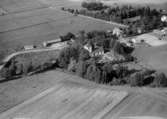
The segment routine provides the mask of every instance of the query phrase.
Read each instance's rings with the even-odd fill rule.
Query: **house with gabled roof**
[[[99,62],[103,63],[102,62],[104,63],[105,62],[120,61],[126,60],[124,56],[117,53],[115,51],[111,50],[111,51],[104,54],[102,58]]]
[[[104,55],[104,49],[101,47],[96,49],[90,54],[91,56],[92,57],[99,57]]]
[[[90,53],[92,53],[93,49],[93,46],[89,43],[86,44],[82,47]]]

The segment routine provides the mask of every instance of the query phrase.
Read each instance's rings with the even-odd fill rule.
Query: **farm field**
[[[35,103],[29,104],[29,105],[26,109],[26,105],[22,107],[18,110],[18,113],[12,114],[9,116],[5,117],[5,119],[12,118],[10,117],[19,118],[41,118],[45,119],[50,118],[50,119],[55,118],[72,119],[76,118],[76,119],[80,118],[84,119],[87,118],[91,119],[96,117],[97,118],[101,117],[101,113],[109,106],[111,106],[111,109],[123,99],[128,95],[125,92],[109,91],[104,90],[100,89],[91,89],[80,87],[71,86],[65,85],[56,85],[54,91],[50,93],[45,97],[41,98],[40,100]]]
[[[144,88],[134,88],[120,87],[116,87],[105,86],[93,83],[73,75],[65,73],[58,71],[48,71],[43,74],[39,74],[8,82],[6,82],[2,85],[0,89],[1,91],[0,96],[6,99],[4,100],[0,100],[2,102],[0,107],[1,111],[0,118],[4,119],[13,118],[36,118],[45,119],[50,118],[50,119],[54,118],[71,119],[86,118],[93,119],[91,118],[108,119],[119,119],[126,119],[135,117],[139,117],[142,119],[142,116],[155,118],[156,119],[163,119],[167,118],[167,113],[166,115],[167,108],[166,101],[167,103],[165,89],[161,90],[160,88],[156,90]],[[4,113],[5,109],[6,109],[10,109]],[[42,91],[46,92],[45,95]],[[42,94],[36,95],[41,92]]]

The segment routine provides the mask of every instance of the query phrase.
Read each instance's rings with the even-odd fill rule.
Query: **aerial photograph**
[[[167,0],[0,0],[0,119],[167,119]]]

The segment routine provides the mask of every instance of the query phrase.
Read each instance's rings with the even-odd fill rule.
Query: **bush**
[[[101,83],[106,84],[111,82],[113,78],[114,76],[115,78],[115,72],[113,68],[111,63],[105,63],[102,67],[101,71],[102,69],[101,79]]]
[[[123,66],[119,65],[117,65],[116,68],[115,73],[116,71],[116,77],[118,78],[122,78],[127,76],[129,72],[128,71],[128,67]]]
[[[96,83],[100,83],[101,76],[101,72],[100,69],[95,65],[97,64],[92,64],[87,68],[86,77],[88,80],[96,82]]]
[[[0,72],[1,77],[7,79],[11,79],[16,73],[16,69],[15,65],[13,61],[11,61],[10,65],[8,67],[4,67]]]
[[[81,49],[79,56],[79,60],[84,61],[88,60],[90,57],[89,52],[87,50],[83,49]]]
[[[167,85],[167,78],[165,74],[163,73],[159,73],[161,74],[156,74],[156,76],[155,76],[153,84],[150,86],[157,87],[166,87]]]
[[[76,60],[78,60],[79,54],[79,50],[73,47],[66,47],[68,48],[64,48],[60,53],[58,58],[59,66],[62,68],[67,68],[69,63],[70,63],[70,59],[73,58]]]
[[[9,68],[6,68],[2,69],[0,73],[1,77],[7,79],[11,79],[12,78],[12,74],[10,69]]]
[[[98,2],[83,2],[81,5],[82,7],[87,9],[90,10],[101,10],[105,8],[106,7],[102,4],[104,3]]]
[[[130,85],[133,86],[143,86],[144,76],[142,73],[138,72],[136,73],[130,77],[129,82]]]
[[[69,66],[68,64],[68,69],[67,70],[71,72],[75,72],[76,71],[77,63],[75,59],[71,58],[70,61]]]
[[[70,39],[75,39],[75,35],[73,33],[69,32],[65,35],[64,36],[60,36],[60,38],[62,42],[72,40]]]
[[[84,78],[85,77],[88,65],[86,61],[79,61],[77,65],[77,67],[76,71],[77,75]]]

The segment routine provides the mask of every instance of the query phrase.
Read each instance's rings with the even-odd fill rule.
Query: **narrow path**
[[[0,65],[0,70],[2,70],[2,69],[5,65],[7,62],[8,62],[13,58],[19,55],[31,53],[43,52],[50,51],[54,51],[54,50],[58,52],[61,51],[59,49],[55,48],[44,48],[42,49],[35,49],[31,50],[21,51],[14,53],[8,56],[4,59],[2,61],[4,64]]]
[[[129,26],[122,24],[111,21],[108,21],[104,20],[91,17],[83,15],[79,15],[77,16],[82,17],[90,19],[97,21],[98,21],[112,25],[119,26],[117,27],[127,28]]]

